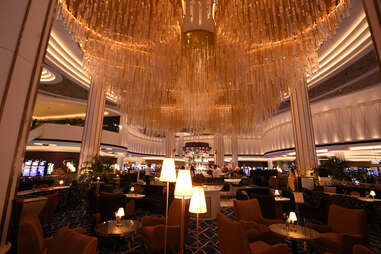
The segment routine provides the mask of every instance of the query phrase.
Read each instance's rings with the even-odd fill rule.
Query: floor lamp
[[[185,203],[185,199],[187,199],[191,198],[193,190],[192,189],[192,182],[191,177],[190,170],[179,170],[175,188],[175,192],[174,194],[176,199],[182,199],[181,206],[181,215],[180,236],[180,254],[184,254],[184,217]]]
[[[169,193],[169,182],[176,182],[176,177],[175,162],[173,158],[164,158],[160,176],[160,181],[165,182],[167,183],[166,198],[166,220],[165,224],[164,243],[164,253],[166,253],[167,243],[167,235],[168,217],[168,213]]]
[[[202,187],[194,187],[193,190],[193,194],[191,198],[189,209],[189,212],[194,213],[196,213],[196,227],[197,233],[196,238],[197,236],[196,242],[197,246],[196,253],[199,253],[199,214],[202,213],[206,213],[207,211],[204,190]]]

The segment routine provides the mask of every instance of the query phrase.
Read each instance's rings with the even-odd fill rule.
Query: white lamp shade
[[[371,190],[370,192],[370,196],[374,197],[376,194],[374,190]]]
[[[59,182],[60,185],[63,185],[64,183],[63,179],[62,181],[61,179]]]
[[[175,193],[174,191],[175,198],[181,199],[182,198],[188,199],[191,198],[193,192],[192,189],[192,182],[191,177],[190,170],[179,170],[175,188]]]
[[[116,213],[116,215],[115,213],[116,217],[124,217],[125,214],[124,211],[123,207],[120,207]]]
[[[290,221],[292,222],[296,222],[297,220],[296,213],[294,212],[290,212],[289,217]]]
[[[176,182],[176,177],[175,162],[173,158],[165,158],[163,161],[163,163],[160,176],[160,181],[165,182]]]
[[[204,189],[201,187],[194,187],[193,190],[193,194],[191,198],[189,209],[189,212],[194,213],[206,213],[207,211],[206,203],[205,198]]]
[[[276,196],[279,196],[280,194],[278,189],[276,189],[274,193]]]

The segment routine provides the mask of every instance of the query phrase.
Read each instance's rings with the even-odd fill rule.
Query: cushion
[[[250,244],[250,249],[251,253],[258,253],[263,251],[270,247],[271,246],[263,241],[257,241],[255,242]]]
[[[368,224],[366,214],[364,210],[360,209],[350,209],[339,206],[334,204],[330,206],[328,224],[332,228],[332,232],[338,233],[355,234],[361,235],[362,237],[366,237]]]
[[[48,250],[48,254],[63,254],[70,253],[72,254],[77,253],[82,254],[86,253],[90,253],[89,249],[94,250],[94,252],[90,252],[95,254],[96,248],[96,244],[97,240],[95,237],[91,237],[80,233],[74,230],[72,230],[67,227],[62,227],[57,233],[53,239],[52,247]]]

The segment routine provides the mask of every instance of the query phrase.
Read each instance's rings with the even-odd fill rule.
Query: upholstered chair
[[[352,250],[352,254],[374,254],[376,253],[372,251],[368,248],[362,245],[358,244],[357,244],[353,246]]]
[[[313,247],[327,252],[338,253],[351,253],[353,245],[358,244],[366,244],[368,236],[368,223],[366,213],[363,209],[349,209],[333,204],[329,208],[328,225],[319,225],[310,223],[306,223],[305,226],[312,228],[320,232],[321,237],[309,242]]]
[[[83,229],[80,228],[76,229],[70,229],[66,227],[61,228],[54,237],[48,238],[43,238],[43,231],[38,217],[34,214],[24,214],[20,220],[17,243],[17,254],[62,254],[66,253],[77,254],[96,254],[97,244],[97,238],[83,234]]]
[[[164,248],[165,217],[144,216],[141,220],[142,225],[141,234],[145,244],[147,245],[152,252],[158,252]],[[169,209],[168,216],[168,227],[167,248],[178,248],[180,243],[180,235],[181,213],[181,199],[174,199],[171,204]],[[186,237],[189,220],[189,202],[186,202],[184,214],[184,238]]]
[[[263,241],[256,241],[249,244],[248,237],[242,225],[238,222],[233,221],[228,218],[221,213],[218,213],[217,216],[218,235],[219,241],[221,254],[238,254],[236,253],[245,254],[286,254],[290,252],[286,244],[280,244],[270,245]]]
[[[58,192],[44,196],[47,197],[47,201],[45,206],[40,215],[40,218],[41,222],[43,225],[51,223],[53,219],[58,206],[59,200],[59,193]]]
[[[264,218],[262,214],[261,208],[257,199],[252,199],[248,200],[234,200],[234,211],[236,219],[240,221],[254,221],[260,224],[268,225],[280,223],[284,222],[280,219],[272,219]]]

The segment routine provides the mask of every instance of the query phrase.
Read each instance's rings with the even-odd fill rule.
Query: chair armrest
[[[284,222],[283,220],[279,219],[273,219],[263,218],[263,224],[267,225],[268,226],[274,224],[283,224]]]
[[[327,225],[321,225],[310,223],[306,223],[305,226],[313,229],[321,233],[327,233],[332,231],[331,227]]]
[[[71,229],[79,233],[84,234],[85,233],[85,229],[81,227],[79,227]]]
[[[287,245],[283,243],[279,244],[272,245],[271,247],[270,247],[258,252],[258,254],[274,254],[272,253],[281,254],[289,254],[290,252]]]
[[[366,244],[364,239],[358,234],[350,234],[340,233],[340,235],[342,238],[344,253],[351,253],[353,246],[357,244]]]
[[[54,238],[52,237],[47,237],[49,238],[44,238],[44,245],[48,253],[48,250],[52,248],[55,244]]]
[[[144,216],[143,218],[142,216],[141,222],[143,227],[148,226],[162,225],[165,224],[165,218],[159,217],[148,216]]]

